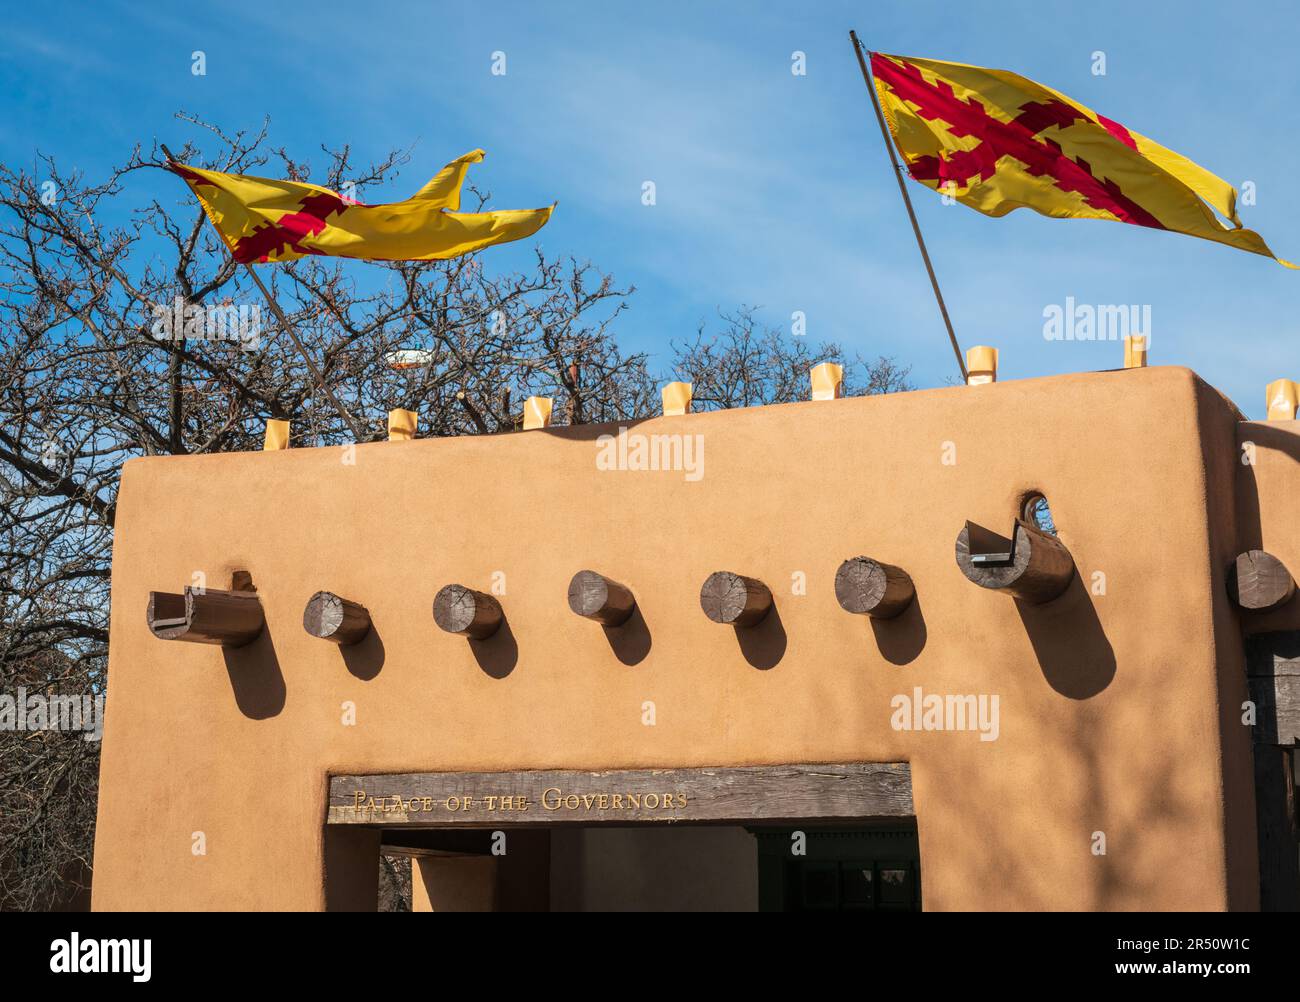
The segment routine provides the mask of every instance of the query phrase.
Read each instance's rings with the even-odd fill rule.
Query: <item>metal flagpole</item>
[[[894,149],[877,95],[863,54],[864,48],[855,31],[851,30],[850,36],[866,87],[870,96],[889,158],[937,301],[964,383],[968,377],[967,369],[925,244],[918,223],[903,176],[903,168],[894,155]]]
[[[318,387],[325,393],[329,400],[342,416],[359,443],[362,437],[361,431],[350,413],[338,399],[326,383],[322,373],[297,336],[277,301],[256,273],[251,264],[245,264],[244,267],[267,301],[283,329],[289,336],[293,344],[308,366],[316,381]],[[160,148],[171,163],[179,165],[166,145],[160,144]]]

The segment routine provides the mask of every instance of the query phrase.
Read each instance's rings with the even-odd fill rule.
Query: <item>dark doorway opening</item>
[[[698,824],[557,826],[487,830],[383,829],[380,866],[381,879],[390,881],[389,893],[380,896],[388,910],[443,911],[908,911],[921,910],[919,855],[915,824],[876,826],[865,820],[856,826],[743,826]],[[393,882],[393,871],[409,872],[409,882]]]

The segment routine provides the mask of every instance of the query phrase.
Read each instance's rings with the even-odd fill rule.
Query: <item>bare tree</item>
[[[354,438],[297,353],[271,324],[247,339],[211,340],[206,329],[160,328],[160,318],[216,307],[263,309],[260,297],[234,263],[186,188],[168,174],[160,150],[136,148],[123,166],[94,182],[38,154],[30,171],[0,164],[0,662],[0,693],[103,693],[107,657],[110,556],[119,471],[126,458],[258,449],[267,418],[293,418],[294,445],[338,444]],[[554,396],[560,424],[632,419],[658,409],[658,380],[645,354],[622,351],[613,330],[631,292],[583,261],[549,258],[539,250],[526,271],[494,274],[477,254],[446,262],[394,262],[352,268],[337,259],[311,258],[262,271],[331,388],[360,424],[366,439],[382,438],[386,412],[397,405],[419,412],[420,435],[488,434],[517,428],[526,396]],[[47,908],[65,902],[90,871],[99,747],[77,732],[0,730],[0,908]],[[801,398],[811,362],[843,357],[834,344],[811,350],[759,327],[743,309],[718,338],[700,331],[692,344],[674,349],[673,371],[693,379],[701,406],[722,407]],[[318,167],[269,146],[267,128],[231,134],[187,115],[177,117],[200,138],[176,151],[178,160],[218,170],[308,179],[357,194],[393,178],[408,159],[400,150],[371,165],[355,165],[349,149],[320,151]],[[906,373],[887,361],[866,366],[849,362],[858,392],[904,388]],[[429,364],[399,373],[386,360],[396,349],[421,349]],[[485,205],[490,194],[469,189],[468,199]]]
[[[848,356],[838,343],[822,342],[812,351],[805,338],[785,335],[781,330],[761,324],[754,307],[742,306],[732,313],[720,312],[722,330],[712,334],[702,321],[693,340],[680,344],[673,342],[674,358],[673,367],[679,378],[693,383],[693,407],[705,410],[791,402],[807,398],[809,369],[819,362],[835,362],[844,366],[844,393],[849,396],[905,391],[913,388],[907,380],[911,370],[884,356],[869,364],[858,355]]]
[[[415,867],[414,860],[408,856],[381,855],[379,859],[378,898],[378,912],[408,912],[412,910],[412,883]]]

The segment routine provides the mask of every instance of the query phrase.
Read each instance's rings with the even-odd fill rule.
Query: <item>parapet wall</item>
[[[400,772],[640,768],[846,762],[910,762],[927,909],[1222,909],[1259,905],[1249,733],[1239,722],[1246,691],[1238,618],[1227,597],[1224,574],[1239,546],[1238,414],[1187,369],[1151,368],[661,418],[625,425],[633,435],[688,436],[700,469],[643,470],[608,456],[615,425],[276,452],[131,460],[123,470],[113,571],[110,667],[95,865],[95,908],[318,909],[326,906],[324,826],[329,775]],[[954,541],[968,519],[1006,533],[1029,491],[1044,492],[1078,572],[1061,599],[1033,606],[972,584],[955,565]],[[210,587],[225,588],[234,570],[249,571],[267,618],[264,636],[240,650],[157,640],[144,621],[150,590],[179,591],[201,571]],[[841,561],[863,553],[906,569],[917,600],[895,621],[849,615],[837,605],[832,582]],[[1266,428],[1279,439],[1256,473],[1260,532],[1300,568],[1300,534],[1275,495],[1296,497],[1293,430]],[[635,595],[644,634],[624,644],[568,610],[565,588],[586,567],[626,584]],[[499,594],[508,630],[487,651],[437,629],[430,611],[435,592],[452,582]],[[750,634],[711,622],[700,610],[700,584],[717,569],[761,579],[775,596],[775,612]],[[898,729],[897,698],[921,695],[997,696],[997,732]],[[303,605],[322,588],[366,605],[378,638],[350,653],[303,631]]]

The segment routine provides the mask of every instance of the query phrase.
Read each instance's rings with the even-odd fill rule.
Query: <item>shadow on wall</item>
[[[737,641],[746,660],[751,666],[760,670],[768,670],[776,666],[784,656],[787,645],[787,635],[780,617],[777,605],[774,598],[766,617],[752,627],[734,626]]]
[[[369,681],[376,677],[382,669],[385,659],[385,648],[377,629],[372,622],[371,629],[360,641],[352,645],[340,646],[340,652],[348,671],[355,677],[364,681]]]
[[[595,424],[548,426],[546,428],[529,430],[543,433],[551,437],[577,443],[590,443],[595,442],[602,437],[616,434],[618,427],[630,429],[644,422],[656,420],[654,416],[648,417],[629,418]],[[521,429],[516,433],[527,433]]]
[[[615,627],[602,627],[610,647],[620,662],[628,666],[639,664],[648,654],[652,645],[651,636],[639,605],[634,605],[631,615],[622,625]]]
[[[237,705],[244,715],[255,720],[267,719],[278,715],[284,707],[286,698],[286,683],[275,652],[269,622],[254,641],[242,647],[234,648],[222,647],[222,653]]]
[[[1237,536],[1235,557],[1239,553],[1251,550],[1265,550],[1263,535],[1263,513],[1254,463],[1245,462],[1245,453],[1238,451],[1236,489],[1234,496]],[[1231,606],[1238,617],[1243,635],[1300,628],[1300,589],[1291,599],[1274,608],[1263,610],[1241,609],[1234,600]],[[1251,429],[1249,441],[1257,454],[1265,450],[1282,455],[1300,465],[1300,434],[1287,429],[1259,424]],[[1231,560],[1226,566],[1214,566],[1216,589],[1227,589],[1236,569]],[[1273,497],[1275,507],[1293,504],[1289,496]],[[1287,566],[1287,570],[1295,577],[1300,573],[1300,567]]]
[[[979,754],[946,758],[947,781],[943,784],[941,802],[917,804],[918,825],[960,823],[980,836],[951,842],[942,865],[950,871],[946,883],[968,886],[975,900],[997,900],[1000,908],[1017,911],[1042,911],[1062,908],[1058,885],[1061,850],[1083,861],[1077,898],[1064,907],[1078,911],[1109,911],[1178,900],[1177,886],[1190,879],[1213,881],[1213,873],[1179,874],[1166,869],[1134,864],[1151,846],[1187,836],[1191,817],[1170,795],[1188,768],[1187,749],[1174,743],[1158,744],[1122,786],[1115,786],[1114,748],[1123,746],[1124,738],[1110,730],[1121,726],[1091,704],[1082,703],[1078,727],[1065,730],[1043,723],[1034,736],[1045,771],[1055,771],[1057,783],[1081,792],[1046,815],[1041,801],[1027,796],[1014,776],[1004,776],[999,787],[990,785],[990,776],[997,773],[997,741],[978,746],[990,751],[987,765]],[[1003,833],[1011,831],[1039,833],[1031,844]],[[945,907],[927,892],[927,908]],[[953,741],[972,736],[952,731]]]
[[[1112,681],[1116,672],[1116,661],[1113,649],[1105,634],[1088,591],[1077,569],[1064,593],[1052,601],[1039,605],[1015,599],[1016,606],[1045,679],[1055,691],[1071,699],[1087,699],[1103,691]]]
[[[490,677],[497,679],[504,679],[514,670],[518,661],[518,647],[507,616],[503,612],[500,626],[492,636],[483,640],[468,638],[470,648],[481,670]]]
[[[879,619],[868,617],[880,654],[892,664],[900,666],[906,665],[916,659],[925,647],[928,633],[921,608],[920,597],[918,592],[904,611],[893,619]]]
[[[1235,496],[1238,553],[1255,549],[1265,549],[1263,537],[1263,514],[1254,464],[1241,462],[1237,482],[1240,487]],[[1300,590],[1290,600],[1273,609],[1257,611],[1236,608],[1244,634],[1249,634],[1296,628],[1300,625]],[[1300,465],[1300,436],[1293,431],[1261,424],[1251,429],[1249,442],[1253,443],[1256,453],[1266,450],[1280,454]],[[1233,567],[1214,567],[1215,572],[1222,572],[1225,588]],[[1275,496],[1274,504],[1289,504],[1289,498]],[[1299,567],[1287,567],[1294,578],[1300,571]]]
[[[1211,519],[1235,525],[1235,538],[1232,550],[1212,552],[1211,583],[1217,607],[1223,610],[1222,625],[1234,624],[1244,635],[1296,626],[1300,601],[1294,597],[1279,608],[1259,613],[1242,610],[1228,596],[1228,575],[1239,552],[1263,548],[1263,509],[1256,463],[1259,452],[1268,451],[1300,464],[1300,441],[1291,424],[1254,424],[1248,429],[1233,420],[1231,437],[1224,441],[1202,440],[1202,458],[1208,476]],[[1229,861],[1230,907],[1234,909],[1260,907],[1260,845],[1257,829],[1257,765],[1252,730],[1242,724],[1241,706],[1251,697],[1245,677],[1244,642],[1236,653],[1240,659],[1233,666],[1233,652],[1220,650],[1225,663],[1218,674],[1219,725],[1223,735],[1223,784],[1225,792],[1225,853]],[[1290,514],[1293,498],[1275,487],[1266,501]],[[1210,387],[1198,386],[1198,397],[1207,411],[1218,404]],[[1213,488],[1218,483],[1232,486],[1226,498]],[[1253,444],[1253,454],[1243,449],[1242,434]]]
[[[1240,481],[1243,488],[1237,495],[1238,550],[1262,549],[1261,505],[1253,465],[1243,462]],[[1279,453],[1300,465],[1300,436],[1293,431],[1260,423],[1250,430],[1250,439],[1256,451],[1265,450]]]

